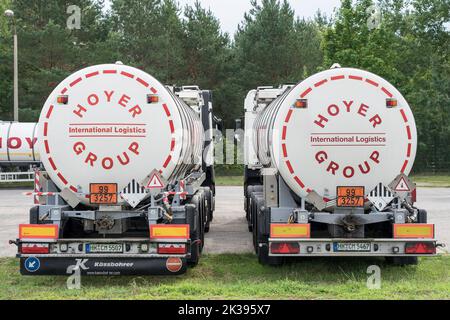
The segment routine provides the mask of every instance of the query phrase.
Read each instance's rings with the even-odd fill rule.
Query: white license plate
[[[87,244],[86,247],[86,252],[89,253],[123,253],[123,245],[121,244]]]
[[[337,252],[370,252],[371,250],[371,244],[369,243],[349,242],[335,242],[334,245],[334,251]]]

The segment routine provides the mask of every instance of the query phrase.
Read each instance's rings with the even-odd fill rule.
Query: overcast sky
[[[210,8],[215,15],[221,21],[222,29],[232,35],[237,30],[237,26],[243,19],[244,13],[249,11],[251,7],[250,0],[201,0],[202,5],[206,8]],[[298,16],[303,17],[313,17],[319,9],[328,15],[332,14],[335,7],[339,6],[341,0],[289,0],[290,5],[295,11]],[[191,4],[195,3],[195,0],[177,0],[183,6],[186,4]]]
[[[200,0],[203,7],[211,9],[215,16],[220,20],[223,30],[233,35],[236,30],[238,25],[243,19],[244,13],[251,9],[250,0]],[[288,0],[291,6],[299,17],[313,17],[319,9],[328,16],[332,14],[335,7],[339,6],[341,0]],[[196,0],[175,0],[183,7],[187,4],[194,4]]]

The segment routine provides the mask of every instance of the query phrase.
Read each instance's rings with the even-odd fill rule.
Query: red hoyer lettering
[[[23,140],[19,137],[11,137],[6,140],[6,144],[9,149],[17,149],[21,148],[23,144]],[[28,148],[32,149],[36,143],[37,142],[37,138],[33,138],[26,137],[25,140],[26,143]],[[3,140],[0,136],[0,148],[3,148]]]
[[[380,162],[379,157],[380,155],[378,151],[373,151],[369,157],[369,159],[358,165],[357,168],[348,165],[344,167],[336,162],[331,160],[327,163],[326,171],[334,175],[338,173],[342,173],[345,178],[352,178],[355,174],[356,169],[363,174],[368,174],[371,170],[371,164],[379,164]],[[316,161],[320,164],[325,163],[328,159],[328,155],[326,151],[318,151],[315,156]]]
[[[92,152],[88,152],[83,162],[92,167],[99,162],[103,169],[108,170],[112,169],[116,163],[117,160],[120,165],[124,166],[128,165],[130,161],[130,155],[132,154],[139,155],[139,144],[136,142],[132,142],[129,146],[127,150],[121,154],[115,156],[99,158],[96,154]],[[86,152],[86,146],[83,142],[79,141],[74,144],[73,149],[76,155],[80,155]]]
[[[324,128],[329,121],[331,117],[337,117],[341,112],[345,112],[349,113],[353,108],[357,114],[365,118],[369,116],[367,114],[370,108],[369,106],[363,103],[360,104],[359,107],[354,106],[354,101],[342,101],[343,105],[340,106],[336,104],[332,104],[328,106],[326,111],[326,115],[318,114],[317,118],[314,122],[318,127]],[[376,115],[370,116],[369,121],[374,128],[381,124],[382,120],[379,114],[374,114]]]
[[[129,104],[131,97],[126,94],[122,94],[116,93],[113,90],[109,91],[105,90],[100,94],[95,93],[89,94],[87,98],[85,103],[79,104],[74,108],[73,112],[77,117],[83,118],[85,113],[91,108],[94,108],[100,104],[98,103],[104,102],[108,103],[115,102],[117,103],[117,107],[120,108],[128,109],[128,111],[131,115],[134,118],[142,113],[142,108],[138,105]]]

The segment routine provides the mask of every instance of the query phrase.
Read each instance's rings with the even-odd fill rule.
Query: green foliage
[[[263,0],[259,2],[252,0],[252,8],[245,16],[237,31],[233,48],[235,69],[227,87],[229,96],[229,100],[232,105],[239,105],[242,110],[243,101],[248,91],[259,86],[268,85],[277,85],[285,83],[295,83],[314,73],[322,63],[322,52],[320,48],[321,37],[320,30],[320,22],[314,21],[297,19],[293,10],[287,1],[271,0]],[[226,122],[228,126],[232,125],[228,118]],[[231,113],[236,118],[240,113]]]
[[[404,94],[414,111],[419,135],[419,145],[415,171],[429,171],[450,168],[450,109],[450,39],[449,30],[450,2],[446,0],[342,0],[342,5],[333,17],[326,17],[319,12],[313,20],[298,19],[286,0],[252,0],[252,6],[233,37],[221,31],[219,20],[198,1],[192,6],[181,8],[175,0],[111,0],[111,11],[104,10],[104,0],[74,0],[69,3],[82,8],[81,30],[68,30],[66,24],[68,17],[66,0],[0,0],[0,12],[9,7],[15,10],[19,37],[20,120],[36,122],[41,108],[52,89],[69,74],[85,66],[120,61],[147,71],[165,83],[182,85],[195,84],[214,91],[215,113],[223,119],[225,128],[233,128],[235,119],[243,115],[243,100],[248,91],[262,85],[277,85],[288,82],[295,83],[316,72],[328,68],[336,61],[343,66],[369,70],[389,80]],[[1,17],[0,25],[0,119],[9,120],[12,116],[12,31],[6,19]],[[376,29],[369,28],[370,6],[376,2],[382,11],[381,23]]]
[[[8,31],[8,27],[7,20],[5,19],[0,19],[0,36],[2,36],[2,37],[6,35]],[[9,8],[10,2],[9,0],[0,0],[0,13],[3,14],[5,10]]]
[[[382,258],[365,258],[333,257],[333,259],[322,257],[300,258],[277,268],[259,264],[255,255],[250,253],[243,254],[209,254],[202,257],[198,266],[189,269],[184,276],[86,276],[81,278],[81,288],[77,290],[67,289],[67,276],[23,276],[18,273],[19,266],[18,259],[10,258],[0,258],[0,299],[43,300],[55,299],[59,300],[78,299],[82,300],[117,299],[139,300],[144,299],[195,299],[199,300],[210,299],[308,299],[312,300],[325,299],[383,299],[387,300],[450,299],[450,281],[449,283],[450,256],[442,255],[435,257],[421,257],[419,265],[402,267],[386,264]],[[368,275],[367,270],[369,266],[374,264],[382,267],[382,290],[371,290],[367,285]],[[166,314],[176,313],[169,309]]]
[[[266,84],[279,84],[289,82],[297,82],[307,75],[314,73],[323,60],[319,45],[320,41],[320,35],[318,31],[318,27],[315,22],[296,19],[294,12],[287,1],[269,0],[263,0],[260,5],[257,1],[252,1],[253,8],[246,15],[235,37],[235,47],[237,64],[240,70],[238,79],[242,86],[247,90]]]
[[[415,171],[428,171],[447,170],[450,163],[450,146],[447,141],[450,137],[450,95],[450,35],[444,24],[450,21],[450,2],[443,0],[385,0],[378,2],[382,12],[381,24],[377,29],[369,30],[367,22],[369,15],[367,9],[373,2],[369,0],[343,0],[342,5],[332,25],[325,29],[323,41],[324,57],[324,69],[337,62],[346,67],[357,67],[371,71],[389,80],[405,95],[414,112],[419,136],[419,144]]]

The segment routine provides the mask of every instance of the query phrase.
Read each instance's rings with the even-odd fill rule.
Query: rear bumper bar
[[[29,241],[20,239],[15,242],[19,247],[19,252],[16,257],[20,259],[20,272],[24,275],[71,275],[77,269],[81,275],[175,275],[185,273],[187,268],[187,260],[190,256],[190,239],[185,239],[135,239],[68,239]],[[124,252],[112,253],[90,253],[87,249],[88,244],[121,244]],[[166,243],[186,245],[186,253],[181,254],[163,254],[158,252],[157,245]],[[48,245],[49,253],[21,253],[21,247],[25,244],[29,245],[40,244]],[[143,245],[146,247],[144,252]]]
[[[438,253],[430,254],[405,254],[405,245],[408,243],[414,243],[418,242],[425,243],[431,243],[437,248],[437,239],[351,239],[330,239],[332,238],[319,239],[289,238],[269,238],[269,252],[269,256],[297,257],[312,256],[361,256],[380,256],[384,257],[389,256],[393,257],[400,256],[434,256]],[[300,252],[295,254],[271,254],[270,247],[272,243],[294,243],[299,244]],[[338,245],[338,244],[345,243],[355,244],[360,243],[369,244],[367,250],[363,251],[339,251]]]

